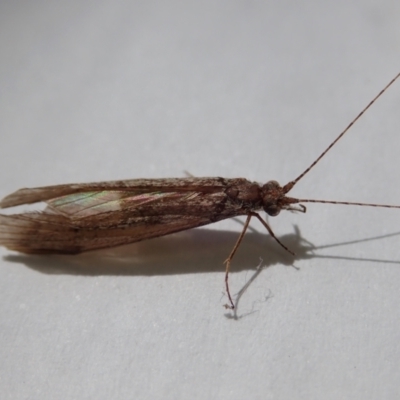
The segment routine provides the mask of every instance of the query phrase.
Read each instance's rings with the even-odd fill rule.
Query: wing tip
[[[20,205],[25,204],[33,203],[32,199],[33,189],[28,189],[24,188],[16,191],[8,195],[1,200],[0,201],[0,208],[7,208]]]
[[[63,224],[62,217],[54,215],[41,213],[29,213],[8,215],[0,214],[0,245],[5,247],[10,250],[28,254],[76,254],[81,252],[80,247],[75,245],[74,240],[74,232],[68,229],[68,225]]]

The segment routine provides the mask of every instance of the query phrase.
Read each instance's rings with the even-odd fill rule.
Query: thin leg
[[[256,217],[264,226],[268,231],[271,236],[276,240],[278,244],[288,252],[294,256],[295,254],[295,253],[288,249],[275,235],[272,230],[267,223],[267,222],[262,219],[258,213],[253,212],[249,215]]]
[[[227,295],[230,303],[230,305],[225,305],[226,308],[234,309],[235,308],[230,292],[228,278],[229,276],[230,264],[245,234],[250,222],[252,215],[253,217],[252,213],[247,215],[247,218],[242,231],[239,237],[236,242],[234,247],[227,259],[226,259],[224,263],[226,264],[225,279],[225,283]]]
[[[225,282],[226,290],[230,305],[225,305],[226,308],[233,309],[235,308],[230,292],[229,285],[229,277],[230,265],[233,258],[242,241],[245,234],[249,226],[250,221],[253,216],[257,218],[263,225],[268,231],[271,236],[276,240],[278,244],[288,252],[294,256],[296,254],[290,250],[277,238],[267,222],[262,219],[259,214],[254,212],[250,212],[247,216],[243,229],[233,249],[228,257],[225,261],[226,266],[225,275]]]

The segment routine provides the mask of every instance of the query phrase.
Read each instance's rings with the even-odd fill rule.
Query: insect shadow
[[[232,245],[237,238],[237,232],[231,231],[221,231],[201,228],[186,231],[171,235],[118,247],[100,250],[74,255],[8,255],[3,258],[9,261],[23,264],[32,269],[47,274],[61,274],[91,276],[109,275],[136,276],[168,275],[216,272],[224,272],[223,262],[229,253]],[[299,227],[294,224],[294,232],[279,237],[297,255],[293,257],[278,246],[273,238],[253,229],[247,233],[232,265],[232,272],[247,270],[253,270],[258,271],[257,266],[262,258],[262,269],[278,264],[296,268],[295,261],[317,258],[329,258],[341,260],[375,262],[395,264],[400,264],[400,260],[388,260],[365,258],[342,257],[335,255],[317,254],[315,251],[387,238],[400,235],[400,232],[379,236],[332,244],[316,246],[302,237]]]

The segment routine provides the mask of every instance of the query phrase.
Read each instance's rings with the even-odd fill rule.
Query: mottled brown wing
[[[21,189],[7,196],[0,201],[0,208],[5,208],[25,204],[30,204],[42,201],[45,201],[70,194],[88,192],[111,191],[128,191],[135,194],[140,194],[152,192],[191,192],[214,193],[222,190],[228,186],[234,184],[239,184],[248,181],[242,178],[228,179],[215,177],[209,178],[191,178],[142,179],[126,180],[103,182],[59,185],[35,188],[27,188]]]
[[[130,191],[114,191],[88,192],[64,196],[48,201],[48,208],[42,212],[7,215],[0,215],[0,244],[14,250],[26,253],[75,253],[125,244],[165,235],[219,221],[243,213],[240,207],[228,201],[225,193],[221,190],[215,193],[193,192],[148,193],[136,195]]]
[[[48,254],[75,254],[91,250],[112,247],[157,237],[208,224],[210,220],[205,217],[191,216],[162,216],[155,221],[145,217],[137,218],[134,224],[125,226],[116,226],[103,229],[77,228],[71,226],[70,221],[63,216],[39,213],[28,213],[30,214],[0,215],[0,244],[9,249],[25,253]]]

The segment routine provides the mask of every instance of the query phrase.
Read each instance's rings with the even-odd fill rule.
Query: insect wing
[[[237,179],[209,178],[176,178],[154,179],[138,179],[90,183],[74,184],[69,184],[32,188],[27,188],[21,189],[7,196],[0,201],[0,208],[5,208],[25,204],[30,204],[43,201],[46,201],[71,194],[89,192],[114,191],[127,191],[133,194],[143,194],[151,192],[193,192],[214,193],[223,190],[228,185],[238,183],[246,180],[241,178]]]
[[[47,253],[74,254],[91,250],[116,246],[135,242],[169,234],[204,225],[210,222],[207,217],[187,216],[183,218],[179,216],[166,216],[160,217],[156,220],[145,217],[137,218],[133,225],[108,227],[104,229],[75,229],[64,216],[39,213],[29,213],[31,214],[0,215],[0,243],[10,249],[26,253],[34,253],[43,254]]]
[[[219,221],[240,214],[239,208],[231,204],[226,205],[226,195],[222,190],[214,193],[190,192],[185,191],[161,193],[157,192],[138,194],[127,190],[123,191],[108,191],[76,193],[49,200],[47,208],[42,212],[7,215],[0,215],[0,244],[11,249],[27,253],[75,253],[125,244],[169,234]]]

